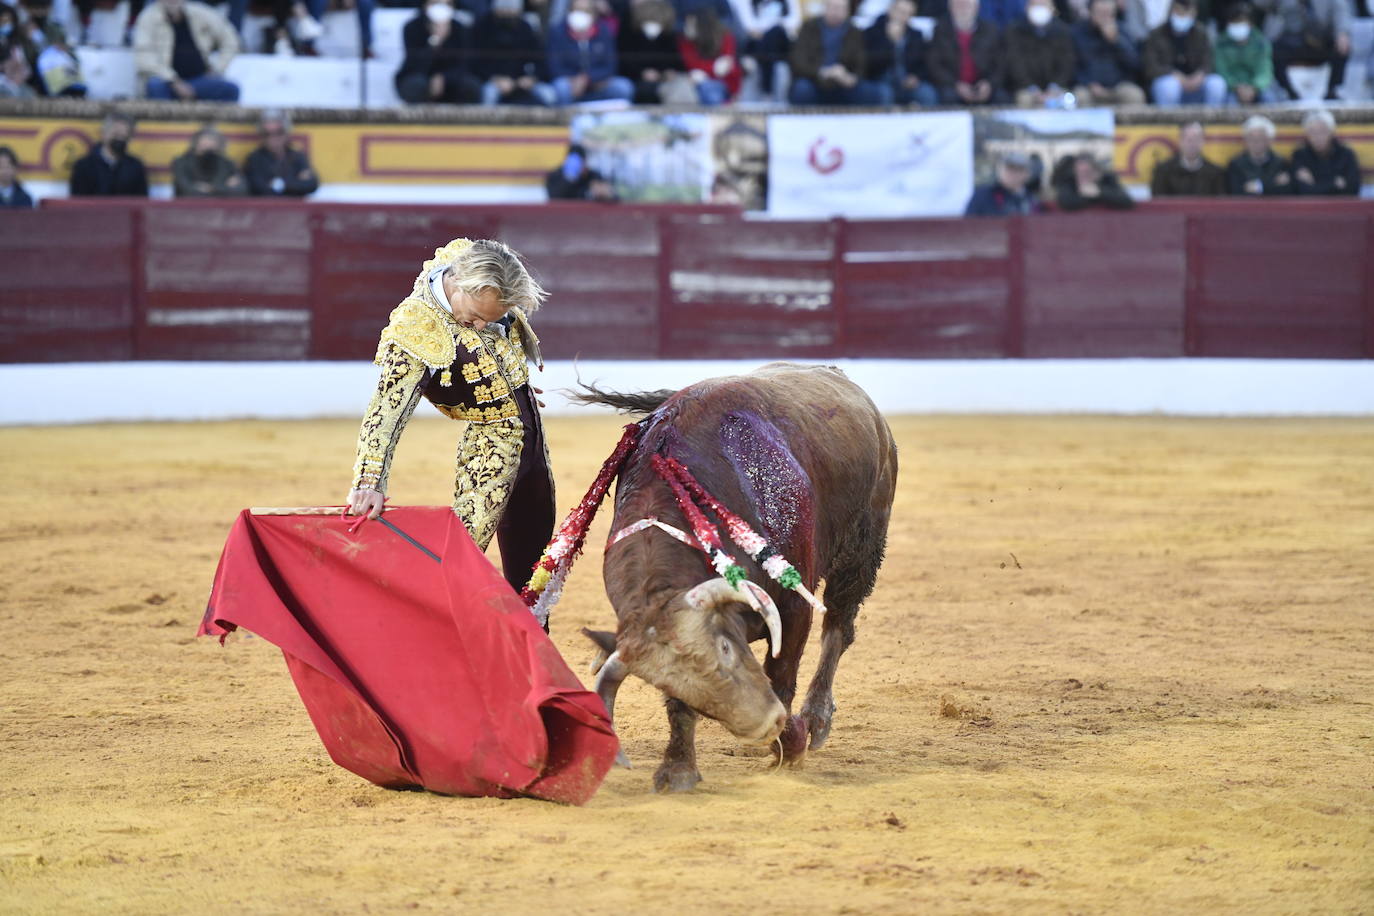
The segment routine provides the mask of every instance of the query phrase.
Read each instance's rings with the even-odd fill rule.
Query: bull
[[[670,737],[653,781],[656,790],[689,791],[701,781],[694,748],[697,717],[713,718],[744,742],[774,746],[791,763],[827,742],[835,709],[832,687],[839,659],[854,639],[858,609],[872,591],[883,558],[897,472],[897,455],[890,429],[868,396],[838,369],[776,363],[746,375],[708,379],[677,392],[616,393],[587,386],[577,399],[645,416],[641,439],[623,467],[617,485],[612,533],[643,519],[656,519],[682,529],[688,525],[668,484],[651,469],[652,455],[676,458],[722,503],[750,524],[793,564],[808,590],[825,583],[820,659],[799,715],[791,715],[800,662],[813,620],[813,606],[795,591],[781,587],[739,548],[729,547],[753,584],[767,584],[765,601],[717,576],[703,553],[652,526],[607,547],[602,568],[606,590],[619,622],[615,633],[583,630],[604,652],[596,688],[612,714],[618,685],[632,673],[665,693]],[[771,651],[761,665],[748,644],[767,637]]]

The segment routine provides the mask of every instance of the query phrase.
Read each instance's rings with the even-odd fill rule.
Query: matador
[[[382,372],[360,429],[348,511],[375,518],[381,513],[395,446],[422,395],[444,415],[467,422],[458,451],[453,509],[482,551],[496,535],[506,579],[517,591],[524,585],[554,530],[554,491],[538,404],[529,384],[528,362],[542,367],[539,343],[527,319],[546,296],[514,251],[498,241],[457,239],[436,251],[417,276],[411,294],[393,310],[374,357]]]

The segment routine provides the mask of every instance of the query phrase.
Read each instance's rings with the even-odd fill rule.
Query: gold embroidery
[[[479,548],[484,550],[492,539],[510,496],[519,467],[524,431],[522,424],[517,420],[498,423],[469,425],[465,430],[458,458],[453,510],[464,523]]]
[[[461,369],[464,380],[469,383],[475,382],[481,377],[475,363],[464,363]]]
[[[388,348],[395,347],[432,369],[447,369],[456,359],[454,332],[458,327],[452,318],[421,298],[410,297],[404,300],[392,311],[388,325],[382,332],[374,361],[381,366]]]
[[[361,424],[356,450],[357,456],[354,468],[353,487],[367,486],[384,492],[395,445],[406,422],[413,412],[421,394],[420,385],[425,373],[425,365],[396,346],[385,346],[379,356],[380,374],[378,384]]]

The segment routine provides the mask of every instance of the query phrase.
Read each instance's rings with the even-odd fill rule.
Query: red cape
[[[331,516],[255,516],[244,510],[228,535],[199,635],[226,635],[240,625],[281,648],[299,693],[333,761],[382,787],[421,787],[444,794],[508,797],[526,795],[577,804],[590,800],[613,763],[618,744],[602,701],[578,681],[524,603],[474,544],[462,524],[447,507],[389,508],[384,517],[442,560],[438,562],[376,520],[348,533],[355,520]]]

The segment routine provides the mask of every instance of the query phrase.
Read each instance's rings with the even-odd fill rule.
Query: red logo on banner
[[[842,167],[844,160],[844,153],[842,148],[836,146],[830,147],[822,154],[821,147],[826,142],[824,137],[819,137],[810,147],[808,153],[808,164],[817,172],[823,175],[832,173]]]

